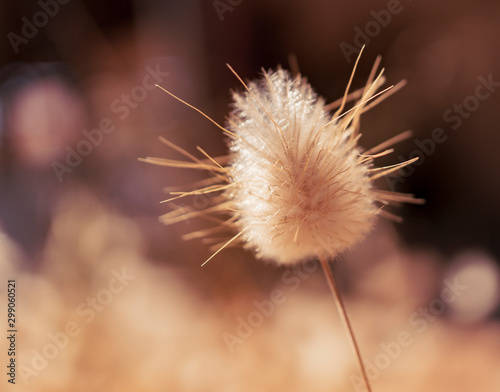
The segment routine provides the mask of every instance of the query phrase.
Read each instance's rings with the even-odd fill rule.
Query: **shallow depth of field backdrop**
[[[0,6],[0,279],[0,391],[286,391],[362,391],[359,374],[323,275],[312,261],[293,270],[255,260],[251,253],[229,248],[201,268],[210,251],[199,241],[182,242],[181,235],[205,226],[204,222],[190,220],[166,227],[157,218],[171,208],[158,202],[166,198],[163,187],[188,184],[203,177],[199,173],[153,166],[136,161],[139,156],[181,157],[157,140],[161,135],[195,154],[197,144],[214,157],[225,154],[227,146],[219,128],[153,86],[157,82],[223,124],[230,105],[230,89],[242,87],[224,64],[228,63],[245,79],[256,79],[262,68],[289,67],[288,55],[295,53],[301,72],[328,102],[342,96],[360,46],[366,46],[352,87],[362,88],[376,56],[381,54],[389,85],[406,78],[408,86],[362,117],[362,146],[368,148],[408,128],[414,136],[396,146],[396,152],[382,161],[387,165],[418,156],[420,160],[378,186],[414,194],[427,200],[425,206],[402,206],[403,225],[380,220],[371,235],[351,252],[339,258],[335,268],[375,391],[500,391],[499,261],[500,257],[499,107],[500,101],[500,4],[495,1],[270,1],[258,0],[156,1],[6,0]],[[17,279],[16,386],[8,384],[7,279]]]

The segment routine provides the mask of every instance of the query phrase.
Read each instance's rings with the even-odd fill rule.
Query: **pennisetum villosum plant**
[[[209,178],[199,183],[197,189],[183,192],[171,192],[170,201],[194,195],[212,195],[209,206],[201,210],[177,208],[161,217],[163,223],[170,224],[194,217],[209,218],[217,222],[215,227],[190,233],[187,238],[204,238],[217,234],[230,232],[228,239],[215,245],[213,254],[202,266],[227,246],[238,245],[253,251],[258,258],[273,260],[278,264],[290,265],[312,258],[319,259],[334,297],[368,390],[371,390],[356,339],[329,264],[338,254],[350,248],[367,235],[378,215],[398,221],[398,217],[384,209],[391,204],[423,202],[412,195],[375,189],[374,181],[414,162],[417,158],[390,166],[374,167],[374,160],[393,152],[391,146],[409,136],[408,130],[366,151],[359,146],[361,115],[404,85],[404,81],[380,91],[385,81],[382,70],[377,74],[380,58],[376,60],[364,88],[350,93],[350,88],[360,56],[358,57],[343,97],[327,106],[300,74],[294,76],[282,68],[272,71],[264,71],[261,78],[247,84],[228,66],[244,87],[243,91],[233,93],[232,109],[224,127],[218,124],[204,113],[162,88],[168,94],[197,111],[219,127],[228,139],[229,155],[212,159],[201,147],[197,147],[204,158],[198,158],[164,138],[159,138],[162,142],[186,157],[188,161],[148,157],[140,161],[159,165],[204,170],[210,174]],[[347,102],[354,102],[349,110],[345,109]]]

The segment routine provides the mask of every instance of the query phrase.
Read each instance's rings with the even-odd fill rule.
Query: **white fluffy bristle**
[[[285,70],[265,73],[263,80],[249,85],[250,92],[234,93],[234,109],[230,115],[228,130],[239,136],[232,143],[230,148],[234,155],[230,166],[230,176],[237,185],[226,192],[227,198],[234,201],[234,206],[241,214],[237,221],[245,246],[255,250],[258,257],[274,260],[281,263],[292,263],[319,255],[333,256],[351,246],[366,235],[370,229],[377,211],[371,192],[371,182],[368,176],[369,163],[358,163],[360,150],[355,145],[352,128],[342,129],[345,125],[341,120],[330,122],[332,116],[325,109],[323,100],[317,97],[308,83],[300,77],[294,78]]]

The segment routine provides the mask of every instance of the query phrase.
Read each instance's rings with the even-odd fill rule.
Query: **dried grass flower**
[[[233,93],[233,104],[226,126],[222,127],[205,114],[166,90],[168,94],[196,110],[216,125],[228,136],[230,153],[225,157],[213,158],[198,146],[205,159],[200,159],[165,139],[161,138],[163,142],[188,158],[188,162],[159,158],[147,158],[142,161],[160,165],[205,170],[211,174],[210,178],[198,184],[199,188],[193,191],[171,192],[174,196],[166,201],[197,195],[216,194],[203,210],[179,208],[162,216],[162,220],[168,224],[197,216],[218,221],[214,228],[190,233],[186,238],[205,237],[230,230],[233,236],[216,245],[216,250],[204,264],[227,246],[237,244],[254,251],[258,258],[269,259],[281,264],[289,265],[311,258],[319,258],[346,330],[367,390],[371,389],[358,344],[328,261],[357,243],[370,231],[377,216],[381,215],[394,220],[400,219],[383,208],[389,204],[405,202],[420,203],[413,195],[379,190],[374,185],[374,181],[414,162],[417,158],[390,166],[374,167],[375,159],[393,152],[392,145],[408,137],[408,130],[368,150],[359,147],[361,115],[402,86],[404,82],[379,91],[385,81],[383,70],[376,75],[380,57],[376,61],[364,88],[351,93],[349,91],[358,61],[358,57],[343,97],[327,106],[300,74],[294,75],[280,67],[275,71],[263,71],[261,78],[247,84],[228,66],[244,87],[243,91]],[[354,106],[345,111],[346,103],[352,101]]]
[[[230,154],[214,159],[199,146],[197,148],[206,158],[200,159],[165,139],[160,138],[163,142],[188,158],[188,162],[159,158],[147,158],[142,161],[160,165],[205,170],[211,174],[210,178],[198,184],[199,188],[193,191],[171,192],[174,196],[166,201],[197,195],[216,194],[203,210],[179,208],[162,216],[162,220],[168,225],[191,217],[208,218],[217,222],[215,227],[190,233],[186,238],[203,237],[230,230],[233,236],[216,245],[216,252],[201,265],[206,263],[226,246],[238,244],[254,251],[258,258],[269,259],[281,264],[289,265],[311,258],[319,259],[333,295],[367,390],[372,392],[355,335],[328,261],[357,243],[370,231],[377,216],[381,215],[394,220],[400,219],[383,208],[390,203],[421,203],[411,195],[375,189],[373,181],[414,162],[417,158],[390,166],[374,167],[375,159],[393,152],[392,145],[408,137],[410,132],[404,132],[368,150],[359,147],[361,115],[402,86],[404,82],[379,91],[385,81],[383,70],[376,76],[381,57],[377,58],[364,88],[348,94],[360,56],[358,57],[343,97],[339,100],[328,105],[314,91],[307,81],[299,73],[295,76],[279,67],[276,71],[263,71],[260,79],[246,84],[232,68],[228,66],[244,87],[242,92],[233,92],[233,104],[225,128],[200,111],[166,90],[168,94],[194,109],[218,126],[228,137]],[[350,109],[344,110],[349,101],[355,101]]]
[[[213,195],[208,206],[201,210],[183,207],[161,216],[162,222],[169,224],[196,217],[211,219],[218,223],[215,227],[188,234],[187,238],[206,237],[232,232],[232,237],[215,245],[215,254],[229,245],[240,245],[255,252],[256,257],[275,261],[281,264],[293,264],[309,258],[319,257],[330,259],[351,247],[367,235],[378,214],[397,221],[397,217],[383,208],[389,204],[405,202],[420,202],[411,195],[379,190],[374,187],[373,181],[412,163],[418,158],[390,166],[374,167],[374,159],[393,152],[391,145],[410,136],[408,131],[368,150],[359,147],[361,115],[404,84],[378,91],[385,81],[383,70],[375,77],[380,58],[377,60],[364,88],[349,94],[353,73],[343,98],[329,105],[319,96],[299,73],[295,76],[280,67],[274,71],[263,71],[261,78],[247,84],[229,67],[244,86],[244,90],[233,92],[233,104],[225,127],[220,126],[199,110],[194,108],[218,126],[227,135],[230,152],[227,156],[214,158],[198,147],[204,158],[200,159],[163,138],[163,142],[188,158],[188,162],[159,158],[147,158],[142,161],[165,166],[205,170],[212,175],[198,189],[172,193],[173,197],[166,201],[197,195]],[[344,110],[347,102],[353,100],[355,104],[348,110]],[[166,90],[165,91],[187,105],[193,107]]]

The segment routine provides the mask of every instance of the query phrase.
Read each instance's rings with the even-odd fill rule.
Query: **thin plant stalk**
[[[351,324],[349,320],[345,306],[339,289],[335,281],[332,271],[328,262],[324,257],[319,257],[319,259],[335,301],[339,313],[343,324],[346,331],[359,368],[365,383],[368,392],[372,392],[370,385],[362,359],[360,350]]]

